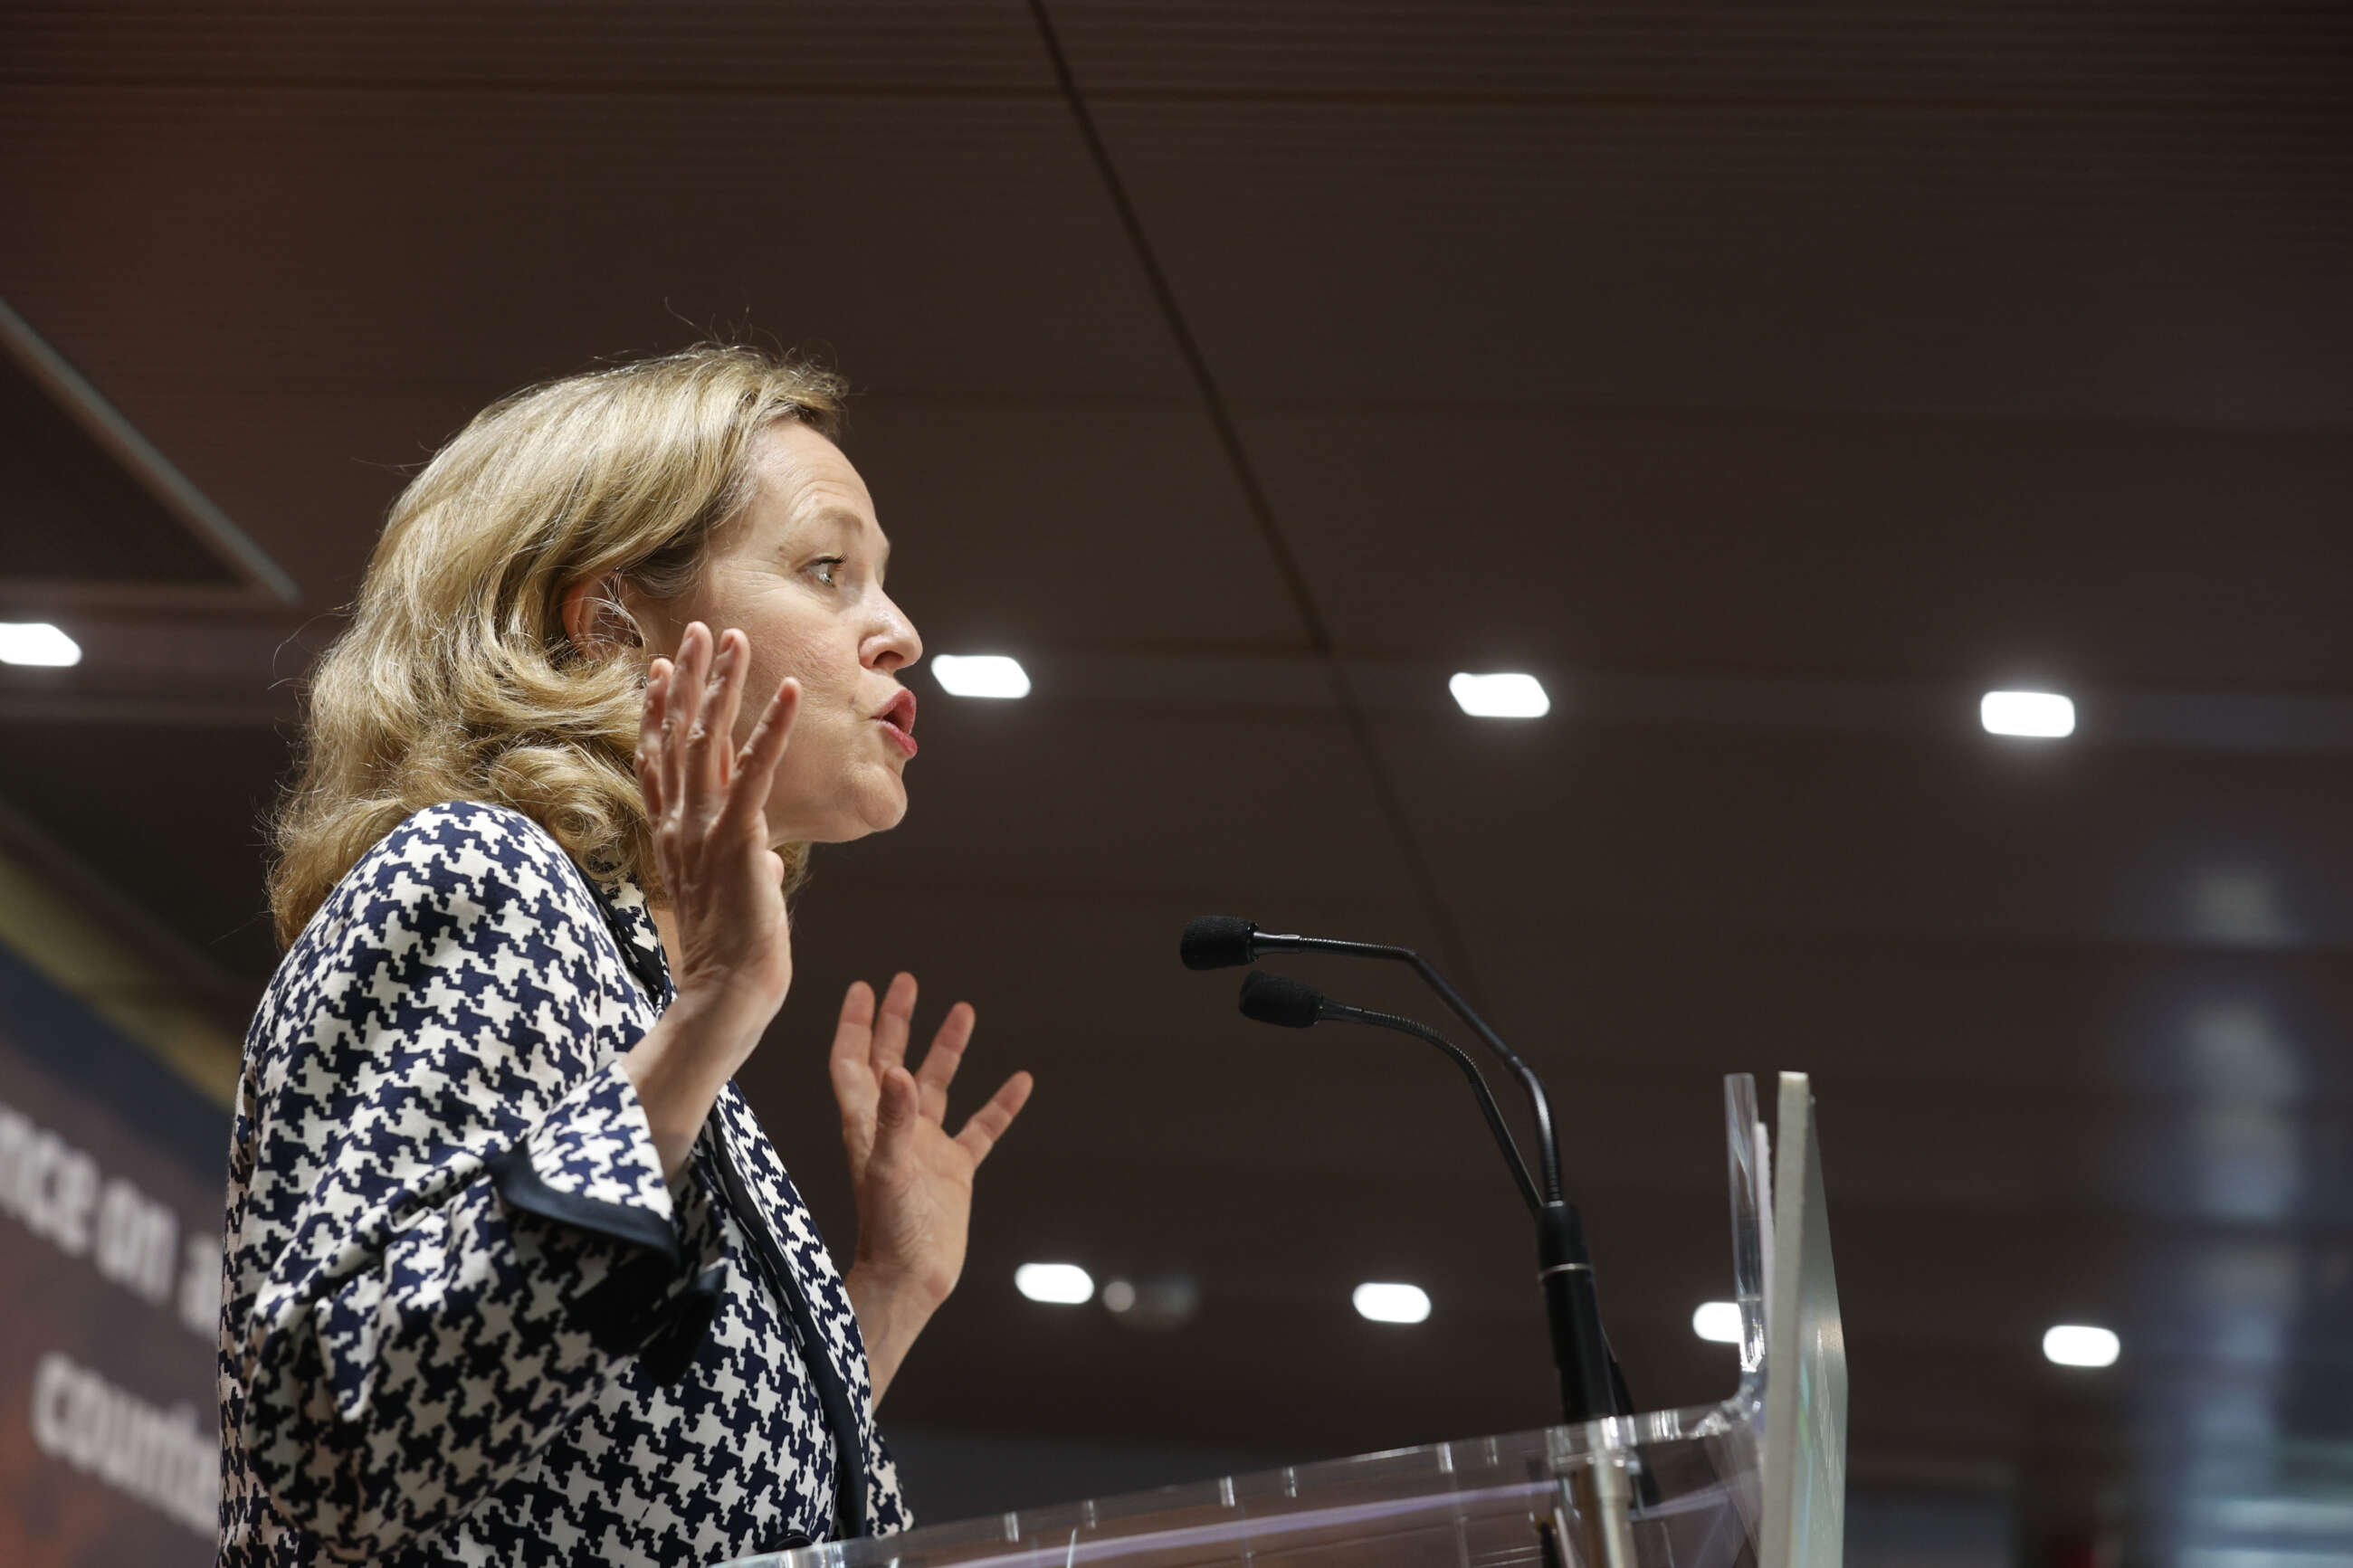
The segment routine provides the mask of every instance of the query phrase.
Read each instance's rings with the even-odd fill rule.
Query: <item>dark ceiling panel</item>
[[[2149,686],[2288,691],[2353,689],[2353,639],[2339,603],[2353,551],[2336,498],[2353,490],[2353,435],[2329,431],[2283,433],[1911,417],[1464,409],[1436,403],[1388,411],[1251,413],[1243,426],[1277,510],[1343,647],[1355,653],[1428,653],[1469,662],[1543,658],[1595,669],[1912,677],[1993,685]]]
[[[1440,401],[1679,408],[1888,411],[2293,426],[2353,420],[2353,395],[2337,371],[2353,339],[2339,288],[2353,216],[2337,195],[2298,191],[2248,212],[2242,197],[2093,181],[2085,187],[1975,189],[1974,148],[1931,165],[1858,174],[1831,168],[1794,189],[1663,133],[1629,148],[1538,110],[1462,110],[1386,104],[1111,103],[1097,113],[1196,332],[1234,400],[1356,404]],[[2021,159],[2046,142],[2025,136]]]
[[[52,838],[69,846],[93,871],[142,906],[205,960],[252,983],[254,997],[277,960],[263,877],[264,826],[286,758],[284,741],[270,729],[259,725],[219,728],[0,721],[0,795]]]
[[[1589,101],[1624,114],[1677,102],[1724,111],[1743,105],[1831,103],[1848,114],[1885,111],[1977,127],[2025,106],[2129,105],[2251,126],[2293,124],[2302,116],[2342,109],[2340,72],[2353,32],[2341,13],[2295,3],[2174,0],[2132,6],[2080,7],[1976,3],[1758,6],[1736,0],[1672,0],[1563,7],[1505,3],[1366,7],[1342,0],[1214,0],[1208,4],[1139,5],[1122,0],[1059,0],[1050,9],[1090,96],[1336,100]]]
[[[1897,410],[2279,424],[2344,423],[2353,408],[2337,372],[2352,331],[2337,285],[2353,233],[2353,123],[2342,89],[2348,30],[2337,12],[2300,5],[1781,7],[1728,5],[1356,8],[1310,1],[1210,8],[1072,3],[1053,7],[1075,69],[1200,340],[1233,398]]]
[[[0,110],[0,181],[23,219],[0,254],[0,285],[204,488],[233,505],[260,543],[311,584],[350,585],[399,475],[378,468],[321,485],[322,468],[415,462],[474,408],[514,384],[585,367],[596,355],[678,345],[707,332],[753,334],[828,356],[865,387],[981,399],[1107,397],[1169,406],[1187,390],[1060,102],[965,99],[528,96],[40,89],[13,93]]]
[[[927,399],[883,393],[854,405],[847,444],[871,482],[883,526],[895,541],[890,587],[935,652],[997,651],[1028,656],[1041,678],[1106,647],[1219,645],[1270,649],[1304,647],[1299,620],[1209,428],[1197,407],[1148,408],[1067,404],[1023,406]]]
[[[368,3],[269,13],[216,8],[156,9],[132,0],[101,0],[11,17],[11,70],[27,79],[134,89],[166,82],[370,91],[402,83],[518,98],[549,90],[760,96],[835,91],[1050,95],[1053,86],[1027,9],[1014,0],[801,0],[786,7],[750,0],[698,0],[653,7],[606,5],[588,11],[543,0],[480,0],[424,11],[398,4]]]
[[[0,508],[5,514],[5,533],[0,533],[0,579],[32,579],[236,589],[243,580],[187,531],[185,525],[14,362],[0,354]]]
[[[2338,805],[2353,783],[2345,756],[2263,758],[2115,748],[2037,749],[1971,735],[1905,747],[1844,738],[1627,728],[1584,732],[1569,722],[1535,726],[1403,716],[1382,720],[1384,750],[1460,917],[1493,938],[1502,919],[1636,920],[1857,941],[1921,936],[1975,942],[2153,943],[2278,952],[2340,951],[2353,941],[2353,827]]]
[[[839,356],[863,384],[983,395],[1180,395],[1175,362],[1060,102],[949,98],[910,102],[792,94],[767,102],[676,94],[645,100],[585,92],[522,100],[414,90],[334,95],[36,89],[9,99],[0,174],[39,230],[7,254],[9,289],[98,380],[109,353],[220,383],[277,376],[403,386],[419,378],[501,384],[580,368],[586,318],[645,348],[730,326]],[[172,290],[153,288],[157,255],[171,257]],[[174,308],[184,289],[212,302],[203,312]],[[102,118],[64,139],[55,130],[103,108]]]
[[[407,479],[480,407],[509,388],[488,381],[425,377],[381,387],[322,367],[316,374],[220,378],[215,370],[166,376],[151,368],[130,375],[142,428],[226,511],[241,520],[306,590],[303,604],[267,621],[281,639],[297,626],[308,626],[314,651],[339,624],[333,614],[352,600],[387,509]],[[253,661],[247,671],[256,685],[301,673],[298,658],[290,662]]]

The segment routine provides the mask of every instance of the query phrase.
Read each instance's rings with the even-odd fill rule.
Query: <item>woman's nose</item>
[[[885,623],[868,645],[867,662],[886,671],[898,669],[919,660],[923,650],[922,641],[911,619],[892,601],[886,598],[882,601]]]

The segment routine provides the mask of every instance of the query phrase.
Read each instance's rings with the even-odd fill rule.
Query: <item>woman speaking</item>
[[[705,347],[542,385],[485,410],[420,472],[394,506],[347,628],[311,685],[301,778],[279,817],[271,896],[285,954],[248,1035],[232,1152],[221,1350],[224,1564],[693,1564],[910,1522],[873,1412],[909,1347],[961,1273],[974,1173],[1030,1092],[1018,1073],[951,1136],[945,1101],[976,1016],[958,1003],[913,1070],[904,1063],[917,988],[902,973],[878,1001],[861,982],[843,1000],[829,1064],[859,1212],[854,1264],[839,1274],[774,1147],[731,1082],[788,994],[793,973],[786,904],[814,843],[850,840],[902,819],[916,700],[899,679],[922,646],[882,585],[888,548],[860,477],[836,445],[839,387],[823,373],[748,349]]]

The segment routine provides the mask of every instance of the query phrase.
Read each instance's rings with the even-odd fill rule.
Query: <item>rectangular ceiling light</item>
[[[2047,1359],[2057,1365],[2101,1369],[2113,1364],[2120,1354],[2120,1339],[2113,1331],[2096,1325],[2052,1325],[2044,1335],[2042,1347]]]
[[[1694,1312],[1691,1320],[1694,1332],[1702,1340],[1715,1343],[1738,1344],[1743,1342],[1744,1327],[1740,1308],[1736,1301],[1712,1300],[1701,1304]]]
[[[991,655],[955,656],[944,654],[934,657],[929,663],[935,681],[949,693],[965,697],[1000,699],[1016,699],[1028,696],[1032,685],[1019,661],[1008,657]]]
[[[68,667],[77,665],[82,657],[79,646],[58,627],[47,622],[0,623],[0,662],[23,666]]]
[[[1525,719],[1541,717],[1550,710],[1549,698],[1536,678],[1526,673],[1509,672],[1482,674],[1457,673],[1450,679],[1449,689],[1464,713],[1480,717]]]
[[[1411,1284],[1394,1282],[1368,1282],[1358,1285],[1352,1294],[1352,1302],[1361,1316],[1372,1321],[1408,1324],[1422,1322],[1430,1315],[1430,1299],[1425,1291]]]
[[[1015,1285],[1021,1294],[1033,1301],[1053,1304],[1083,1304],[1093,1298],[1095,1285],[1087,1271],[1080,1266],[1065,1263],[1034,1262],[1019,1265],[1015,1273]]]
[[[2063,695],[2030,691],[1999,690],[1984,693],[1980,705],[1981,724],[1989,734],[2032,738],[2061,738],[2072,734],[2076,725],[2073,701]]]

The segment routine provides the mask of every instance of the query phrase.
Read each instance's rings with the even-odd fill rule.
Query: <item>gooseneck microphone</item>
[[[1317,989],[1288,977],[1253,970],[1244,980],[1240,994],[1240,1010],[1253,1020],[1281,1026],[1303,1029],[1322,1021],[1352,1022],[1409,1034],[1438,1047],[1455,1062],[1471,1084],[1483,1114],[1531,1215],[1542,1215],[1543,1201],[1490,1089],[1471,1056],[1438,1031],[1413,1019],[1333,1002]]]
[[[1440,1046],[1466,1068],[1536,1220],[1539,1270],[1564,1415],[1571,1424],[1632,1411],[1607,1344],[1600,1319],[1592,1265],[1577,1212],[1563,1196],[1557,1139],[1547,1096],[1537,1076],[1425,958],[1407,948],[1261,931],[1252,921],[1235,917],[1209,916],[1187,923],[1179,948],[1185,966],[1197,970],[1246,965],[1268,952],[1318,952],[1409,963],[1519,1080],[1535,1121],[1542,1190],[1532,1181],[1474,1064],[1436,1031],[1409,1019],[1346,1007],[1300,984],[1254,973],[1244,984],[1244,1013],[1259,1020],[1303,1029],[1327,1017],[1396,1028]]]
[[[1468,1025],[1520,1083],[1535,1120],[1543,1194],[1548,1204],[1563,1201],[1559,1161],[1548,1098],[1538,1077],[1425,958],[1404,947],[1264,931],[1245,918],[1205,915],[1189,921],[1181,937],[1180,956],[1187,968],[1201,970],[1248,965],[1268,952],[1315,952],[1401,962],[1412,967],[1456,1016]]]

